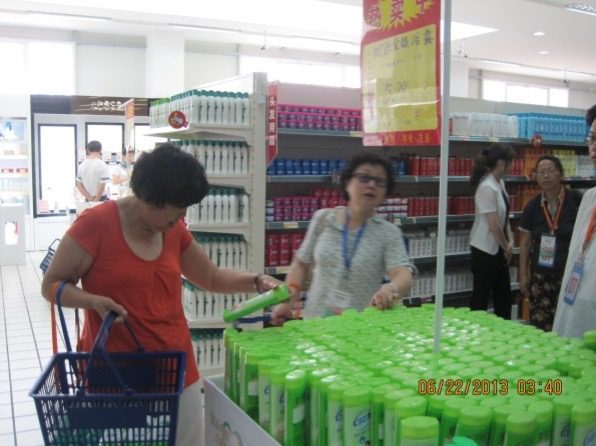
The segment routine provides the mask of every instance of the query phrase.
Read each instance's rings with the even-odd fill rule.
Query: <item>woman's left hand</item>
[[[398,292],[391,286],[387,285],[383,285],[373,296],[370,303],[373,306],[375,306],[381,310],[391,309],[395,303],[399,302],[400,296]]]

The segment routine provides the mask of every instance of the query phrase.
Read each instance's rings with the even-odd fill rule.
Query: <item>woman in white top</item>
[[[505,319],[511,319],[511,296],[509,266],[512,257],[513,239],[508,217],[510,208],[509,201],[503,178],[508,173],[514,154],[513,148],[508,144],[497,143],[482,151],[477,158],[469,183],[475,188],[475,217],[470,236],[472,274],[473,272],[473,293],[470,303],[471,310],[486,310],[491,294],[495,314]]]

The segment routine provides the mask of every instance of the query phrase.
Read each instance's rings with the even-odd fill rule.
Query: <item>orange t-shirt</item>
[[[93,264],[81,279],[84,291],[109,297],[127,309],[130,325],[146,351],[185,351],[187,355],[185,386],[189,385],[200,379],[192,347],[190,333],[183,310],[181,295],[181,255],[194,239],[182,222],[164,233],[162,254],[154,261],[146,261],[137,256],[129,247],[124,238],[116,201],[111,201],[87,210],[76,221],[67,233],[93,257]],[[78,351],[90,351],[102,322],[98,313],[93,310],[85,310],[85,320]],[[136,351],[136,345],[123,324],[115,324],[110,331],[106,347],[110,351]]]

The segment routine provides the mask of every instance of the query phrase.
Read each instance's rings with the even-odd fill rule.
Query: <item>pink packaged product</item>
[[[361,130],[361,113],[359,109],[337,108],[290,104],[278,104],[278,124],[279,128],[315,130],[346,131],[357,131]]]

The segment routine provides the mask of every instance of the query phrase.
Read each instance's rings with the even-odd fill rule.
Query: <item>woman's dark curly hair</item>
[[[143,153],[135,163],[131,179],[131,186],[135,196],[148,203],[161,207],[168,205],[184,208],[201,201],[208,194],[209,186],[204,169],[198,161],[191,155],[184,152],[178,147],[170,143],[164,143],[153,151]]]

